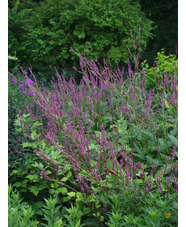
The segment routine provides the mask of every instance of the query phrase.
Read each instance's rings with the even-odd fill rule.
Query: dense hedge
[[[87,47],[91,58],[98,57],[99,60],[109,57],[112,62],[126,63],[129,57],[129,53],[126,46],[133,49],[133,42],[131,38],[131,29],[133,33],[133,36],[137,36],[139,27],[141,29],[141,33],[138,39],[141,43],[142,49],[144,49],[151,34],[151,21],[145,17],[145,14],[141,12],[141,7],[139,3],[129,0],[116,0],[118,1],[109,0],[105,1],[101,0],[79,0],[73,1],[65,0],[61,1],[55,0],[50,0],[42,2],[34,11],[24,9],[16,13],[15,7],[9,11],[9,49],[10,55],[16,55],[20,60],[20,64],[32,64],[34,69],[44,66],[54,66],[66,68],[79,65],[78,57],[70,50],[70,46],[77,52],[81,54],[85,52]]]

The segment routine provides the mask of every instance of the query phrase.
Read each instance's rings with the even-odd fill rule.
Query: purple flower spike
[[[16,81],[13,79],[11,81],[14,85]]]
[[[137,168],[141,170],[143,167],[143,166],[139,161],[136,165]]]
[[[145,173],[143,172],[141,173],[140,174],[141,177],[144,181],[145,177]]]
[[[20,84],[19,87],[21,90],[24,90],[26,86],[26,84]]]
[[[25,79],[25,82],[30,84],[31,85],[35,83],[30,79]]]

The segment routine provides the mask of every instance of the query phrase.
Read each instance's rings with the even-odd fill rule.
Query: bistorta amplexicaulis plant
[[[80,62],[82,77],[80,84],[78,86],[73,77],[67,82],[64,76],[60,76],[56,69],[56,80],[51,81],[51,89],[40,88],[37,84],[36,80],[30,69],[34,82],[24,74],[25,79],[23,84],[28,90],[37,111],[33,112],[29,107],[27,110],[33,122],[38,121],[43,124],[35,132],[37,138],[32,136],[32,140],[36,143],[43,139],[49,145],[54,147],[59,153],[58,160],[51,159],[47,149],[41,146],[36,147],[35,152],[55,169],[53,176],[47,176],[46,169],[42,169],[41,176],[45,179],[56,182],[61,185],[68,185],[60,180],[60,174],[65,173],[64,169],[65,165],[70,165],[75,181],[71,187],[82,194],[87,201],[92,194],[100,203],[102,207],[96,209],[108,220],[107,212],[109,209],[109,199],[105,195],[122,194],[128,191],[132,192],[133,197],[131,202],[144,204],[146,199],[151,193],[155,191],[167,199],[174,194],[175,201],[177,198],[178,181],[177,176],[177,142],[176,138],[177,116],[177,101],[178,97],[177,86],[177,79],[176,75],[164,75],[163,79],[159,82],[157,86],[149,90],[146,89],[146,78],[145,71],[141,70],[136,72],[128,64],[128,73],[126,78],[123,70],[119,69],[115,72],[110,71],[108,64],[104,61],[103,67],[97,62],[91,60],[87,60],[85,56],[80,56]],[[27,130],[31,131],[31,125],[26,125]],[[100,225],[103,225],[103,220],[100,219]],[[19,118],[23,119],[21,115],[18,111]],[[136,68],[138,68],[138,63],[136,60]],[[14,81],[17,79],[12,76]],[[161,92],[158,90],[161,86]],[[128,194],[127,198],[131,198]]]

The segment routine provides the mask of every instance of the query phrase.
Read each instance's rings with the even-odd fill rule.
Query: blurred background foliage
[[[155,59],[157,52],[160,52],[162,48],[163,49],[165,50],[165,54],[168,55],[169,53],[173,54],[177,54],[178,34],[178,1],[176,0],[171,0],[163,1],[159,0],[155,1],[147,0],[140,0],[141,10],[145,13],[146,17],[153,21],[154,23],[154,28],[153,33],[154,37],[153,39],[149,39],[147,46],[143,55],[143,58],[147,60],[151,65]]]

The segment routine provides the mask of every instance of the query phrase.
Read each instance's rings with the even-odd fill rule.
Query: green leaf
[[[163,192],[164,191],[168,191],[168,185],[166,181],[164,181],[161,183],[162,187]]]
[[[90,150],[95,149],[97,149],[97,146],[95,144],[91,143],[89,146],[89,148]]]
[[[37,181],[39,179],[38,175],[34,174],[35,175],[28,175],[25,177],[32,181]]]
[[[28,180],[25,179],[22,183],[21,187],[22,186],[23,187],[27,187],[27,185],[26,185],[28,181]]]
[[[19,182],[17,182],[13,184],[13,186],[20,187],[21,185],[21,183]]]
[[[55,192],[55,189],[51,189],[48,191],[52,194],[56,193]]]
[[[67,164],[62,168],[67,171],[71,169],[71,165],[69,164]]]
[[[59,220],[55,222],[54,227],[63,227],[63,223],[62,219],[59,219]]]
[[[23,118],[26,118],[30,116],[30,114],[23,114]]]
[[[65,182],[69,179],[67,177],[63,177],[60,181]]]
[[[66,194],[71,197],[75,197],[76,195],[76,193],[74,192],[70,192]]]
[[[75,226],[75,227],[79,227],[80,225],[81,219],[79,219]]]
[[[28,188],[30,191],[31,192],[36,196],[37,196],[40,190],[38,186],[32,186]]]
[[[53,173],[49,170],[47,170],[45,171],[47,175]]]
[[[27,147],[31,147],[33,145],[31,143],[25,142],[22,144],[23,148]]]
[[[61,187],[63,188],[59,188],[58,191],[57,189],[58,193],[62,193],[62,195],[66,195],[68,191],[66,187]]]
[[[72,172],[70,170],[67,175],[67,178],[70,178],[72,176]]]
[[[34,140],[36,136],[36,131],[32,131],[31,134],[31,138]]]
[[[107,166],[109,169],[113,169],[113,161],[109,159],[107,162]]]

